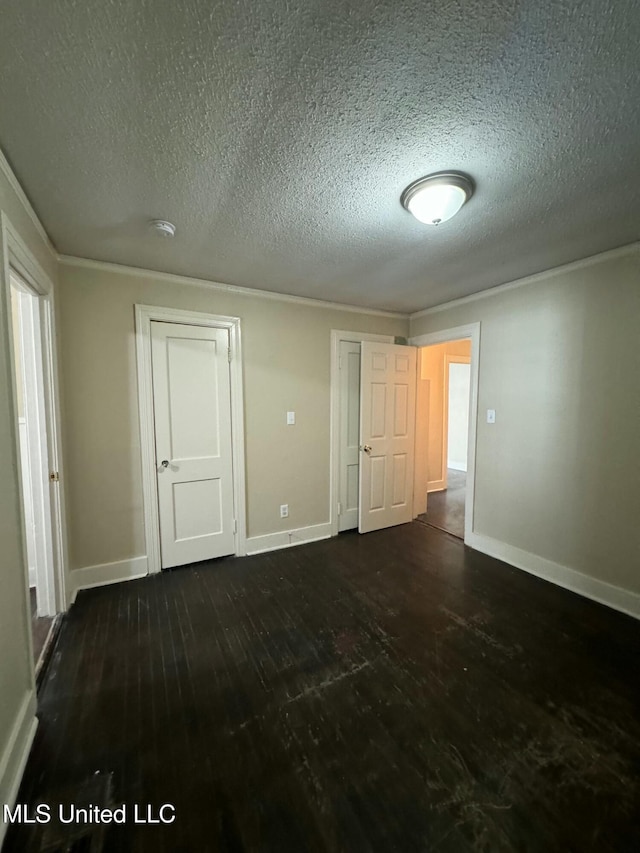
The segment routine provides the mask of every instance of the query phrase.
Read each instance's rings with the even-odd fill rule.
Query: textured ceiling
[[[0,144],[59,252],[320,299],[405,311],[421,309],[640,238],[640,4],[635,0],[381,0],[179,0],[2,0],[0,15]],[[476,181],[476,194],[455,219],[436,228],[419,224],[398,203],[402,189],[416,177],[442,169],[466,170]],[[146,231],[148,219],[168,218],[178,226],[174,241],[162,241]]]

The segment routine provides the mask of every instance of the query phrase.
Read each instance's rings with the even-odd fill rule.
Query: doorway
[[[480,323],[467,325],[411,338],[411,343],[419,347],[419,369],[418,394],[421,401],[416,444],[416,472],[422,466],[423,475],[415,478],[420,487],[417,502],[420,506],[419,521],[448,532],[470,544],[474,527],[475,456],[480,343]]]
[[[357,528],[361,534],[408,522],[414,518],[414,473],[416,382],[416,349],[404,341],[397,345],[390,336],[332,331],[331,400],[331,535]]]
[[[465,529],[465,505],[468,456],[471,344],[469,338],[440,343],[421,348],[421,376],[428,399],[427,409],[426,442],[418,452],[426,455],[427,471],[427,508],[417,519],[464,540]]]
[[[235,552],[233,497],[231,417],[228,330],[192,325],[152,321],[152,363],[157,481],[162,565],[163,569],[230,555]]]
[[[165,569],[231,554],[244,555],[246,546],[244,443],[240,327],[240,319],[160,307],[136,305],[136,340],[143,482],[143,499],[148,572],[153,573]]]
[[[475,478],[475,447],[480,340],[480,323],[472,324],[413,337],[408,344],[417,349],[418,359],[416,398],[413,509],[413,519],[423,515],[433,500],[432,517],[437,513],[438,492],[445,492],[444,497],[456,500],[463,507],[456,533],[469,543],[473,533]],[[357,528],[358,512],[356,485],[358,479],[357,458],[353,452],[356,446],[356,424],[359,420],[360,355],[362,340],[393,342],[391,337],[333,330],[331,347],[331,484],[330,489],[331,535]],[[443,432],[440,424],[440,472],[433,465],[427,466],[427,448],[429,420],[429,380],[421,378],[421,360],[427,347],[454,341],[461,343],[464,348],[447,361],[446,384],[453,382],[454,399],[466,401],[461,420],[458,405],[452,416],[452,435]],[[441,404],[444,397],[445,367],[442,361]],[[451,457],[442,455],[448,448],[451,443]],[[453,367],[451,376],[449,365],[456,364],[465,368]],[[466,448],[466,460],[459,446]]]
[[[23,513],[34,665],[37,672],[47,649],[54,626],[56,609],[54,585],[52,511],[49,492],[50,465],[46,441],[44,364],[42,358],[39,302],[38,297],[15,271],[10,269],[10,295],[13,345],[13,360],[17,410],[21,495]]]

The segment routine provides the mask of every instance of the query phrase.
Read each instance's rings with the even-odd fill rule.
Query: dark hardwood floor
[[[416,523],[363,536],[355,534],[244,559],[226,559],[81,593],[61,628],[39,695],[40,724],[18,800],[30,803],[127,806],[127,823],[104,828],[52,824],[10,827],[4,853],[47,850],[164,851],[531,851],[631,851],[640,850],[640,623],[470,550],[442,532]],[[166,802],[175,806],[176,821],[168,827],[133,823],[133,804],[157,808]]]
[[[427,504],[427,512],[419,516],[420,521],[447,532],[464,540],[465,510],[466,482],[467,477],[466,473],[452,469],[448,469],[447,478],[447,489],[429,493]]]
[[[38,665],[45,650],[54,621],[54,617],[38,617],[37,611],[36,590],[32,586],[29,591],[30,595],[31,619],[34,662]]]

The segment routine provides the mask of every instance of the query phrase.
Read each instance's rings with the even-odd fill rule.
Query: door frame
[[[474,533],[476,458],[476,451],[478,412],[478,395],[481,323],[477,322],[469,324],[415,336],[409,338],[409,344],[418,347],[424,347],[464,339],[471,339],[470,397],[467,471],[465,502],[465,520],[464,541],[468,546]]]
[[[241,338],[241,322],[239,318],[164,307],[135,304],[135,327],[137,370],[138,381],[137,385],[141,448],[144,524],[148,573],[158,573],[162,570],[161,561],[159,516],[156,470],[155,429],[153,399],[151,343],[151,321],[225,329],[229,331],[233,485],[234,495],[234,517],[236,521],[234,536],[236,556],[244,556],[246,552],[246,510],[244,413]]]
[[[340,449],[340,388],[339,355],[341,341],[359,343],[366,341],[388,343],[394,343],[395,339],[393,335],[362,332],[354,332],[331,329],[330,367],[330,499],[329,504],[330,526],[330,536],[338,536],[339,471]]]
[[[33,331],[30,350],[33,368],[32,377],[37,383],[34,393],[28,395],[37,423],[31,426],[38,447],[29,447],[32,459],[37,455],[40,471],[32,471],[31,483],[35,507],[40,517],[41,532],[39,547],[42,564],[38,573],[38,583],[44,581],[45,590],[38,593],[38,615],[52,616],[68,608],[66,516],[61,438],[61,423],[55,324],[54,284],[3,211],[0,218],[2,256],[0,287],[5,311],[9,318],[11,310],[11,272],[33,298],[29,320]],[[13,410],[17,412],[17,384],[12,323],[8,322]],[[29,585],[26,549],[26,531],[24,525],[24,501],[20,482],[20,515],[22,522],[23,556],[25,583]],[[16,418],[16,455],[20,458],[18,423]],[[30,623],[30,606],[27,594],[26,606]],[[46,481],[42,475],[45,470],[48,474]]]

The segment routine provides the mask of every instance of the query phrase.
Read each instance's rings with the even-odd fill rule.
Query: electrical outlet
[[[289,514],[289,509],[288,504],[285,504],[280,506],[280,517],[283,518],[287,518]]]
[[[495,410],[491,409],[487,409],[487,423],[490,424],[494,424],[496,421],[496,414]]]
[[[295,412],[293,411],[288,411],[287,414],[287,425],[295,425]]]

